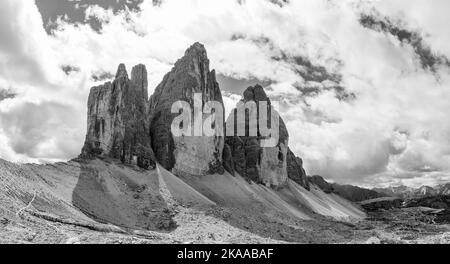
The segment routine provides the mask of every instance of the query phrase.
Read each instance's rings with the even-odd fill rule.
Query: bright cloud
[[[290,144],[293,151],[304,159],[309,174],[320,174],[334,181],[367,185],[438,183],[450,179],[450,123],[446,115],[450,110],[450,75],[448,66],[439,64],[435,73],[421,67],[424,54],[418,53],[417,42],[400,41],[398,36],[381,28],[363,26],[360,21],[361,13],[381,20],[387,17],[395,26],[422,38],[419,46],[443,57],[450,57],[448,26],[448,1],[339,1],[312,0],[292,1],[278,5],[272,1],[250,0],[234,1],[186,0],[146,1],[136,9],[108,9],[78,1],[78,10],[83,7],[86,22],[95,20],[100,27],[95,29],[88,23],[75,22],[62,16],[54,22],[52,34],[47,34],[38,9],[32,1],[5,0],[1,2],[0,17],[0,89],[15,93],[0,101],[0,157],[18,161],[68,159],[78,154],[85,134],[85,108],[89,87],[114,73],[118,64],[124,62],[128,67],[140,63],[147,64],[150,94],[166,73],[189,45],[197,41],[205,44],[213,67],[219,74],[236,79],[258,80],[271,84],[267,89],[273,100],[281,100],[280,112],[290,132]],[[240,97],[225,90],[224,99],[228,113]]]

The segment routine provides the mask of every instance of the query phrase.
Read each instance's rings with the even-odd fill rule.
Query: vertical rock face
[[[250,108],[245,116],[245,136],[237,136],[238,125],[236,108],[233,110],[230,116],[227,120],[227,129],[234,127],[234,136],[231,136],[227,133],[225,148],[231,153],[231,161],[225,158],[225,151],[224,154],[224,160],[225,168],[231,173],[237,172],[242,176],[252,181],[275,187],[280,187],[284,186],[289,178],[296,182],[307,189],[309,189],[309,185],[305,171],[303,168],[303,163],[301,159],[295,156],[293,152],[288,147],[289,135],[283,120],[279,116],[279,138],[275,147],[261,147],[261,140],[265,138],[262,137],[260,132],[262,124],[259,123],[260,109]],[[271,103],[264,90],[260,85],[254,87],[250,87],[244,91],[242,103],[253,102],[257,103],[264,101],[271,107]],[[256,111],[257,123],[256,121],[257,136],[250,136],[249,119],[252,115],[252,111]],[[271,126],[272,121],[270,118],[267,123]],[[234,126],[229,126],[229,122],[234,122]]]
[[[234,136],[230,136],[227,130],[226,144],[231,150],[232,155],[236,172],[250,180],[270,186],[280,187],[286,184],[288,179],[287,168],[287,160],[288,140],[289,136],[283,120],[279,117],[279,137],[275,147],[261,147],[261,140],[265,139],[262,135],[259,117],[261,113],[259,112],[258,103],[263,101],[267,102],[269,112],[272,106],[269,99],[261,86],[258,85],[254,87],[249,87],[244,93],[242,103],[255,102],[256,107],[249,108],[245,115],[245,124],[238,120],[237,109],[234,109],[227,121],[227,129],[234,126]],[[250,134],[251,126],[250,118],[256,117],[256,136]],[[239,126],[245,126],[245,136],[238,135]],[[270,118],[267,122],[270,128],[271,123],[276,124]],[[229,122],[234,122],[234,125],[230,125]]]
[[[231,116],[235,121],[231,125],[234,137],[225,132],[210,136],[194,134],[177,137],[171,131],[172,121],[181,114],[172,112],[173,103],[181,101],[187,103],[191,109],[190,117],[192,128],[196,110],[200,112],[201,121],[208,117],[196,103],[194,94],[200,94],[201,108],[209,101],[217,101],[223,110],[223,101],[214,70],[210,71],[206,50],[202,44],[195,42],[185,53],[183,57],[176,62],[173,68],[163,79],[149,100],[147,89],[147,72],[144,65],[137,65],[132,69],[130,80],[124,64],[119,65],[114,81],[91,89],[88,104],[88,129],[81,157],[90,158],[97,156],[106,156],[119,159],[124,163],[137,165],[142,168],[153,168],[157,162],[177,175],[201,175],[217,173],[223,173],[225,169],[232,174],[238,173],[249,180],[274,187],[283,187],[290,178],[309,190],[308,181],[301,161],[288,147],[289,134],[284,123],[277,113],[275,121],[270,115],[271,102],[261,86],[250,87],[244,92],[242,103],[253,103],[255,107],[249,107],[245,113],[243,120],[237,121],[237,109],[233,110],[227,122],[228,130]],[[259,102],[265,102],[269,107],[268,112],[267,129],[278,119],[279,137],[272,146],[263,147],[261,142],[267,139],[262,132],[266,124],[260,124],[259,116],[263,113],[258,107]],[[244,127],[244,135],[238,134],[238,127]],[[215,130],[223,129],[225,125],[219,126],[215,124]],[[256,134],[249,134],[254,127]],[[250,116],[254,122],[251,127]]]
[[[232,151],[231,147],[227,144],[224,144],[223,155],[223,168],[227,171],[231,173],[229,174],[235,175],[235,163],[233,159]]]
[[[156,158],[162,166],[178,175],[182,174],[193,175],[202,175],[210,173],[223,172],[222,157],[224,142],[223,136],[195,136],[175,137],[171,132],[171,123],[179,114],[172,114],[171,109],[174,102],[179,101],[183,101],[188,102],[194,112],[194,93],[201,93],[203,105],[209,101],[217,101],[223,105],[221,93],[215,76],[215,72],[209,70],[209,60],[205,49],[203,45],[199,43],[194,43],[185,53],[184,57],[177,61],[172,70],[166,75],[161,83],[157,87],[150,100],[149,107],[150,133],[152,140],[152,147],[155,153]]]
[[[308,178],[306,174],[305,170],[303,167],[303,160],[295,155],[290,149],[288,149],[287,160],[287,167],[288,177],[294,181],[308,190],[310,189],[309,184]]]
[[[112,83],[108,82],[103,85],[95,87],[91,89],[88,101],[88,119],[86,140],[80,157],[91,158],[95,156],[106,156],[119,159],[124,163],[138,165],[139,167],[147,169],[155,166],[154,156],[150,146],[150,137],[148,131],[148,121],[146,117],[148,99],[147,94],[147,73],[144,65],[138,65],[133,68],[130,81],[125,65],[121,64],[118,69],[115,79]]]

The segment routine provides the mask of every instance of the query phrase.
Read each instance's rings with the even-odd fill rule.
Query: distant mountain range
[[[344,185],[328,182],[321,176],[316,175],[314,176],[308,176],[309,183],[314,184],[327,193],[333,193],[345,198],[348,200],[355,202],[359,202],[384,197],[392,197],[405,199],[410,198],[420,198],[441,195],[450,195],[450,183],[438,185],[437,187],[423,186],[419,188],[415,188],[404,186],[399,186],[384,188],[377,188],[369,189],[351,185]]]
[[[450,195],[450,183],[442,184],[435,187],[423,186],[418,188],[414,188],[405,186],[400,186],[384,188],[374,188],[373,191],[375,191],[386,196],[396,197],[403,198],[412,198],[425,197],[439,195]]]

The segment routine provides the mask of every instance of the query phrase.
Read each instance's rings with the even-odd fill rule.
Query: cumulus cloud
[[[149,90],[150,94],[173,64],[193,42],[200,41],[207,47],[211,63],[228,87],[240,79],[239,84],[257,81],[264,83],[272,100],[280,100],[280,112],[290,132],[290,144],[293,151],[304,159],[309,174],[320,174],[334,181],[364,185],[417,184],[450,180],[450,123],[446,115],[450,109],[450,74],[445,63],[433,64],[433,71],[425,69],[418,53],[417,42],[432,55],[449,58],[448,1],[438,0],[428,3],[424,1],[337,1],[315,0],[293,1],[267,1],[255,0],[237,1],[185,0],[145,1],[136,8],[108,8],[83,3],[84,23],[63,16],[55,20],[50,35],[46,33],[34,2],[6,0],[1,3],[2,21],[0,31],[4,37],[0,41],[0,87],[12,87],[18,96],[0,102],[0,156],[18,160],[66,158],[77,155],[85,132],[85,103],[90,86],[109,78],[121,61],[130,66],[140,63],[146,64],[149,72]],[[235,105],[243,88],[228,88],[223,93],[227,112]],[[414,33],[415,42],[407,42],[392,33],[392,28]],[[362,23],[361,18],[364,14],[375,19],[377,27]],[[390,22],[391,30],[380,30],[380,21]],[[93,18],[101,26],[95,28],[89,23]]]
[[[26,102],[15,104],[7,111],[3,112],[0,122],[4,134],[9,140],[9,145],[17,154],[26,155],[33,159],[44,160],[69,159],[75,157],[69,155],[79,151],[80,140],[84,139],[78,133],[78,128],[84,119],[81,119],[75,109],[70,106],[51,101],[38,103]]]
[[[37,24],[42,26],[42,22],[38,13],[34,10],[28,7],[28,3],[21,1],[5,1],[2,5],[0,19],[0,33],[2,36],[0,43],[0,76],[3,78],[16,79],[16,82],[35,82],[41,84],[45,81],[45,70],[41,64],[43,59],[42,45],[46,45],[39,40],[46,40],[44,32],[35,31],[27,32],[25,29],[30,25]]]
[[[44,30],[41,16],[35,4],[31,1],[2,1],[0,12],[0,32],[2,36],[0,43],[0,85],[1,89],[0,112],[0,157],[13,161],[34,162],[68,159],[81,144],[73,141],[82,139],[84,123],[80,117],[83,109],[85,93],[78,90],[81,81],[66,77],[60,65],[61,61],[54,54],[53,46],[59,43],[50,38]]]

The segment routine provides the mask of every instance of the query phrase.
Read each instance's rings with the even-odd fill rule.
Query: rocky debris
[[[399,215],[397,209],[388,211],[382,210],[373,213],[380,216],[376,219],[363,220],[355,226],[314,215],[314,220],[299,220],[290,215],[274,213],[280,208],[271,203],[272,207],[268,210],[262,210],[259,202],[251,203],[256,206],[213,206],[202,209],[183,206],[168,200],[169,190],[181,190],[175,187],[182,181],[172,175],[173,179],[178,179],[178,183],[171,182],[167,176],[153,177],[158,170],[150,171],[134,170],[128,166],[124,166],[99,160],[87,160],[82,164],[76,162],[60,163],[49,165],[17,165],[5,162],[0,159],[0,185],[6,187],[0,189],[0,208],[0,243],[79,243],[83,244],[100,243],[201,243],[277,243],[283,241],[301,243],[360,243],[373,236],[379,237],[383,243],[388,243],[387,237],[394,234],[401,243],[403,238],[416,237],[411,243],[449,243],[449,231],[448,227],[428,223],[428,219],[438,221],[433,215],[417,219],[418,214],[409,213],[411,208],[400,209],[404,214]],[[100,175],[104,180],[97,178],[93,175],[86,175],[85,180],[92,179],[98,183],[86,185],[85,191],[96,191],[89,197],[100,197],[99,193],[112,194],[117,199],[127,203],[122,206],[113,206],[100,202],[98,214],[103,210],[111,211],[118,209],[123,217],[134,215],[138,218],[145,210],[149,223],[155,224],[149,228],[144,225],[139,229],[114,226],[112,222],[101,223],[88,218],[74,207],[72,193],[78,184],[76,180],[83,166],[93,166],[106,171]],[[30,201],[36,190],[39,195],[30,208],[17,217],[16,212]],[[130,197],[135,192],[143,194],[140,203]],[[211,175],[223,183],[222,178],[227,177],[238,181],[238,177]],[[108,181],[112,177],[126,181],[122,183]],[[241,189],[254,188],[264,190],[253,184]],[[177,228],[173,230],[174,226],[169,217],[175,221]],[[160,203],[157,198],[160,194],[163,198]],[[86,198],[85,192],[80,197]],[[203,180],[194,177],[198,182]],[[149,195],[144,196],[147,190]],[[164,229],[169,228],[170,232]]]
[[[421,214],[429,216],[433,216],[432,221],[433,224],[438,223],[442,224],[450,222],[450,216],[449,212],[450,204],[450,196],[438,195],[434,196],[419,198],[410,198],[406,199],[394,197],[387,197],[374,199],[361,202],[360,205],[367,211],[371,212],[383,210],[403,209],[408,210],[413,210],[418,211],[420,208]]]
[[[145,169],[154,168],[155,165],[153,152],[150,145],[151,140],[148,132],[149,124],[146,116],[148,99],[147,84],[147,73],[144,65],[138,65],[133,68],[130,81],[124,64],[120,64],[113,82],[109,82],[91,89],[88,101],[88,114],[87,133],[85,142],[80,158],[92,158],[98,156],[105,156],[121,160],[124,164],[133,164]]]
[[[227,120],[227,129],[234,129],[234,136],[229,135],[231,134],[227,130],[226,144],[230,147],[234,162],[234,169],[241,175],[249,180],[269,186],[280,187],[285,185],[288,179],[287,166],[288,141],[289,137],[286,127],[282,119],[279,117],[279,137],[275,147],[261,147],[261,141],[268,138],[261,135],[263,135],[259,117],[261,114],[257,104],[266,100],[268,108],[268,115],[267,128],[271,127],[272,123],[276,125],[270,116],[270,112],[272,108],[270,100],[261,86],[257,85],[256,86],[247,88],[244,92],[242,102],[247,105],[247,103],[256,102],[254,106],[249,105],[246,111],[244,124],[239,124],[237,108],[233,110]],[[245,136],[238,135],[239,127],[245,127]],[[256,124],[249,121],[252,116],[257,118]],[[252,129],[256,129],[256,136],[251,133]],[[256,125],[254,128],[252,124]]]
[[[4,226],[8,225],[10,222],[10,220],[4,217],[3,216],[0,220],[0,224]]]
[[[444,184],[437,186],[438,194],[443,195],[450,195],[450,183],[446,183],[448,184]]]
[[[380,239],[377,237],[370,237],[369,240],[368,238],[366,242],[365,240],[365,244],[380,244],[382,243]]]
[[[203,136],[175,137],[171,132],[171,123],[179,114],[172,114],[171,109],[174,102],[179,101],[183,101],[188,102],[194,112],[194,93],[201,93],[203,105],[207,102],[212,101],[220,102],[223,106],[222,96],[218,84],[216,80],[215,71],[210,71],[209,66],[209,60],[205,49],[203,45],[199,43],[195,43],[186,51],[184,57],[177,61],[171,71],[165,75],[164,79],[157,87],[149,102],[150,133],[152,138],[152,146],[157,160],[166,169],[171,170],[178,175],[182,174],[193,175],[202,175],[210,173],[223,173],[222,158],[222,153],[224,145],[224,136]]]
[[[437,212],[435,212],[435,222],[441,224],[450,224],[450,209],[444,209]]]
[[[450,196],[442,195],[438,195],[434,196],[420,198],[410,199],[406,199],[404,203],[404,207],[427,207],[437,209],[450,209]]]
[[[414,207],[416,208],[397,208],[389,210],[381,210],[369,212],[369,217],[363,221],[356,224],[357,228],[371,236],[365,243],[396,244],[448,244],[449,227],[438,222],[438,218],[432,210],[428,208]]]

